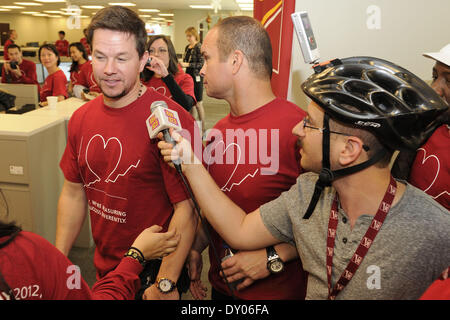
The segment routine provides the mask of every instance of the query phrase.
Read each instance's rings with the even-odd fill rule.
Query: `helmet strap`
[[[314,192],[306,212],[303,217],[303,219],[309,219],[315,208],[324,188],[330,186],[332,182],[337,178],[355,173],[364,169],[380,161],[386,154],[387,150],[383,148],[378,151],[374,156],[366,161],[354,166],[332,171],[330,167],[330,141],[329,116],[324,112],[323,126],[324,124],[323,137],[322,160],[322,168],[319,174],[319,177],[315,185]]]

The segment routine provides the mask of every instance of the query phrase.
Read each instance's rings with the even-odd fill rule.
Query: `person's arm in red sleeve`
[[[52,95],[54,96],[58,96],[58,101],[61,101],[67,98],[68,96],[67,88],[66,87],[67,83],[67,79],[62,71],[60,72],[58,71],[53,80]]]
[[[1,78],[1,82],[3,83],[7,83],[6,78],[6,71],[4,65],[2,67]]]
[[[31,62],[32,63],[21,64],[23,65],[21,82],[25,84],[38,84],[37,77],[36,69],[36,65],[35,64]]]

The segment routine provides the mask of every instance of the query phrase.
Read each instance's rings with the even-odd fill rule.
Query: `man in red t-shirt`
[[[24,59],[23,58],[22,53],[20,47],[15,44],[11,44],[8,48],[9,61],[3,64],[1,76],[2,76],[2,83],[31,84],[36,84],[38,92],[40,90],[39,85],[37,79],[36,70],[36,66],[34,62]]]
[[[146,36],[145,25],[135,12],[120,6],[103,8],[93,18],[88,28],[88,35],[93,51],[92,67],[96,81],[102,91],[102,95],[87,103],[73,114],[69,122],[67,146],[60,163],[66,180],[59,200],[56,239],[56,247],[67,255],[83,223],[87,207],[90,213],[92,233],[96,246],[94,261],[98,278],[102,278],[116,267],[133,240],[143,229],[154,224],[162,226],[164,230],[175,230],[182,235],[177,250],[162,259],[160,268],[156,270],[158,280],[145,291],[143,299],[178,299],[177,283],[195,234],[196,221],[188,195],[177,172],[164,164],[156,146],[156,139],[150,139],[145,122],[151,114],[151,106],[154,101],[164,101],[170,109],[177,111],[184,131],[197,139],[200,135],[191,116],[176,103],[141,84],[139,76],[149,56],[145,49]]]
[[[249,213],[265,203],[276,198],[284,191],[289,190],[302,170],[299,164],[299,154],[292,128],[303,119],[306,113],[294,104],[274,96],[270,82],[272,68],[271,64],[272,60],[269,37],[258,21],[248,17],[234,17],[225,19],[208,32],[202,47],[202,53],[205,58],[205,63],[199,74],[204,77],[204,84],[207,94],[212,97],[225,99],[230,105],[230,114],[218,122],[208,136],[204,162],[214,180],[224,193],[235,203]],[[213,247],[209,248],[210,265],[209,278],[213,288],[212,300],[228,300],[233,295],[240,299],[304,299],[306,291],[306,276],[295,247],[285,242],[265,249],[253,251],[236,251],[231,249],[234,255],[222,262],[216,260]],[[201,269],[201,253],[208,244],[204,234],[199,233],[190,255],[191,284],[191,291],[194,297],[202,299],[205,295],[199,276]],[[221,260],[230,252],[226,243],[215,231],[211,230],[213,244]],[[240,281],[232,294],[220,274],[219,263],[221,263],[229,282]],[[239,36],[231,40],[231,32]],[[284,264],[283,270],[275,268]],[[218,38],[221,42],[221,50],[218,45]]]
[[[87,29],[83,29],[83,31],[84,37],[80,39],[80,42],[84,47],[86,51],[86,52],[89,56],[91,55],[91,51],[90,46],[87,40]]]
[[[65,33],[64,31],[60,31],[58,32],[59,38],[60,39],[55,42],[55,46],[57,49],[60,56],[69,56],[69,42],[63,38],[65,38]]]
[[[8,38],[5,43],[4,46],[4,60],[8,60],[10,59],[7,50],[10,45],[15,43],[15,40],[18,38],[17,31],[12,29],[13,30],[10,30],[8,34]]]

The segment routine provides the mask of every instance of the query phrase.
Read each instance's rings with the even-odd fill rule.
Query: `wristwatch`
[[[132,247],[124,254],[124,257],[130,257],[136,260],[143,266],[145,266],[146,262],[141,251],[136,248]]]
[[[267,256],[267,267],[269,271],[273,274],[277,274],[283,271],[284,269],[284,264],[283,262],[277,253],[273,246],[270,246],[266,248]]]
[[[171,280],[167,278],[158,278],[157,283],[157,287],[160,291],[161,292],[166,294],[172,292],[176,287],[176,283]]]

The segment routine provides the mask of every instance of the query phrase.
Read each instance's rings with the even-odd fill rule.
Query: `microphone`
[[[164,140],[169,143],[171,143],[174,147],[176,143],[170,134],[169,129],[172,128],[175,130],[180,130],[182,129],[178,115],[176,111],[169,109],[167,103],[164,101],[154,101],[151,105],[151,110],[152,114],[150,116],[146,121],[146,123],[150,138],[152,139],[156,138],[159,132],[163,132]],[[180,160],[176,160],[171,162],[173,162],[177,170],[181,171]]]

